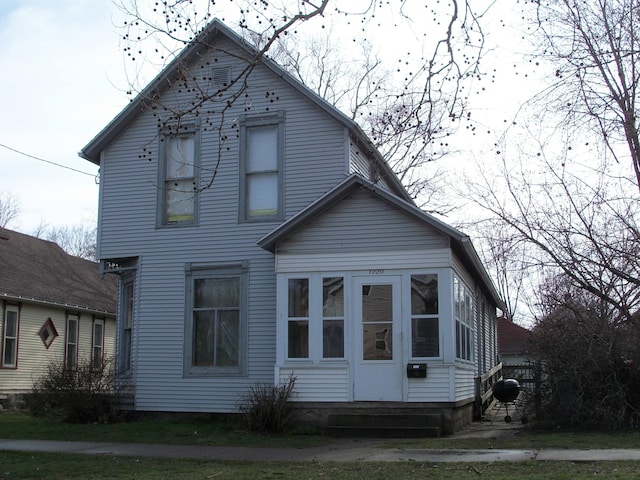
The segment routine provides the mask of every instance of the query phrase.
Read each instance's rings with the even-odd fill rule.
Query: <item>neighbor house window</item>
[[[2,367],[17,368],[18,339],[19,327],[19,307],[11,305],[6,305],[4,313],[2,336]]]
[[[323,279],[322,323],[323,333],[323,358],[344,358],[344,281],[343,277],[328,277]]]
[[[288,280],[288,358],[309,358],[309,278],[293,278]]]
[[[93,325],[92,346],[92,354],[91,358],[92,366],[97,367],[102,366],[103,361],[104,339],[104,328],[105,324],[103,319],[94,319]]]
[[[187,275],[189,296],[189,316],[187,320],[187,348],[190,373],[240,373],[242,369],[245,325],[246,284],[244,267],[225,267],[190,271]]]
[[[71,369],[77,367],[78,345],[78,339],[79,317],[76,315],[69,315],[67,318],[66,339],[65,348],[65,366]]]
[[[199,133],[195,126],[184,127],[180,126],[161,136],[160,153],[160,169],[161,183],[159,186],[160,224],[167,225],[193,224],[196,220],[198,192],[199,148]]]
[[[438,306],[438,278],[436,274],[411,275],[411,327],[412,357],[438,357],[440,353],[439,350],[439,329]]]
[[[241,221],[278,220],[282,218],[283,202],[283,195],[282,186],[283,180],[284,114],[242,118],[240,126],[241,138],[240,154],[241,158],[240,205]]]
[[[124,277],[121,290],[120,323],[119,321],[120,331],[119,360],[119,369],[121,373],[125,373],[130,372],[132,363],[132,337],[133,329],[134,297],[134,276]]]
[[[460,359],[469,361],[473,360],[473,305],[471,291],[458,277],[454,277],[454,296],[455,312],[456,334],[456,357]]]

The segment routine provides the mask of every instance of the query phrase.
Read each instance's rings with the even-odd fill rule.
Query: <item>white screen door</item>
[[[403,377],[400,324],[401,310],[400,297],[400,277],[390,276],[358,277],[354,278],[355,310],[355,326],[354,399],[362,401],[401,401],[403,397]]]

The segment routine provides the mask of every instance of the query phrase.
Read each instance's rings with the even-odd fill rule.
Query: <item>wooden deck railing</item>
[[[481,419],[485,412],[492,408],[495,401],[493,397],[492,388],[493,384],[502,379],[502,372],[503,364],[500,363],[485,373],[475,378],[476,398],[474,408],[474,417],[477,419]]]

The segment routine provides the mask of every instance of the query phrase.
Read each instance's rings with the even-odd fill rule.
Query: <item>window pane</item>
[[[77,352],[77,348],[76,345],[70,344],[67,347],[66,366],[69,368],[74,368],[76,365]]]
[[[277,171],[278,167],[277,136],[277,126],[273,125],[272,126],[256,127],[247,128],[247,146],[246,172],[249,173],[269,171]]]
[[[385,284],[383,285],[363,285],[362,300],[362,322],[375,322],[388,321],[392,320],[392,285]]]
[[[308,317],[308,279],[304,278],[302,279],[289,279],[288,286],[288,317]]]
[[[236,277],[230,278],[212,278],[196,279],[194,282],[194,308],[212,308],[239,307],[240,303],[240,279]]]
[[[437,275],[413,275],[411,278],[411,306],[413,315],[434,314],[438,314],[438,284]]]
[[[344,313],[344,282],[342,277],[337,277],[333,278],[323,278],[323,317],[343,317]]]
[[[94,345],[97,346],[101,346],[103,343],[103,326],[101,323],[98,323],[94,324]]]
[[[6,313],[5,333],[5,337],[9,337],[13,338],[17,337],[17,323],[18,316],[17,312],[10,310],[9,309]]]
[[[214,312],[210,311],[202,311],[198,312],[194,312],[193,351],[193,366],[213,366],[214,356],[214,337],[215,319]]]
[[[216,355],[215,364],[220,367],[239,366],[239,346],[240,328],[239,311],[235,310],[231,311],[219,311],[219,322],[217,331],[216,348]]]
[[[172,179],[194,177],[195,145],[195,135],[186,135],[175,137],[165,137],[167,154],[166,178]]]
[[[278,176],[277,172],[266,172],[268,173],[252,174],[247,176],[247,212],[249,216],[272,215],[277,215],[278,191]]]
[[[16,362],[16,340],[7,338],[4,345],[4,354],[3,365],[8,366],[14,366]]]
[[[67,342],[73,344],[77,343],[77,320],[73,319],[69,319],[68,322],[67,338]]]
[[[439,331],[437,318],[412,318],[412,357],[439,357]]]
[[[166,183],[166,222],[173,222],[189,220],[193,219],[195,197],[196,193],[194,189],[194,183],[192,178],[188,180],[172,181]]]
[[[288,321],[288,358],[308,358],[308,321]]]
[[[344,358],[344,320],[323,320],[323,358]]]
[[[369,324],[363,324],[363,360],[393,360],[392,341],[393,336],[392,327],[392,323]]]

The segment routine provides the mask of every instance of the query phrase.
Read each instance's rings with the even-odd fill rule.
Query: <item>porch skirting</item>
[[[327,426],[330,415],[390,415],[433,414],[440,415],[442,434],[447,435],[455,433],[473,421],[473,415],[474,397],[456,402],[378,402],[374,401],[366,402],[294,402],[294,413],[293,422],[300,424],[323,428]]]

